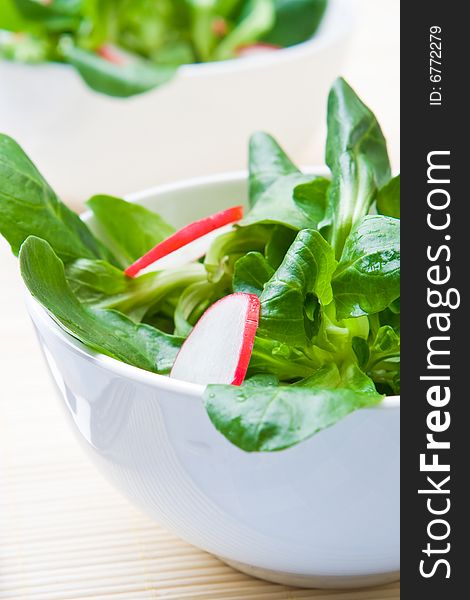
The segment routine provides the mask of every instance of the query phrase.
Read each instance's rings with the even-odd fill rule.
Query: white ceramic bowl
[[[187,176],[237,170],[245,167],[247,139],[254,130],[265,130],[279,137],[288,151],[294,153],[309,141],[316,125],[325,121],[327,90],[338,75],[352,25],[350,0],[330,0],[330,6],[317,33],[311,40],[297,46],[250,58],[181,67],[174,80],[162,88],[126,100],[107,97],[90,91],[71,68],[60,64],[24,65],[0,61],[0,130],[14,137],[23,147],[60,196],[70,201],[83,200],[93,194],[105,192],[121,196],[135,190]]]
[[[340,587],[371,585],[398,579],[399,559],[399,398],[389,397],[378,407],[357,412],[305,442],[288,450],[269,454],[242,452],[216,431],[207,416],[201,400],[203,387],[153,374],[92,352],[58,327],[42,307],[27,294],[27,304],[50,369],[60,391],[74,430],[101,471],[153,518],[183,539],[212,553],[241,570],[277,582],[303,586]],[[247,199],[246,174],[237,174],[199,179],[162,187],[133,196],[133,200],[155,210],[177,226]],[[93,226],[90,214],[84,218]]]

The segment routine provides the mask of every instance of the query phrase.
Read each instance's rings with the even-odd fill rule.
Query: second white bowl
[[[52,186],[61,197],[70,201],[84,200],[93,194],[105,192],[119,196],[156,184],[196,175],[242,169],[245,165],[247,139],[253,131],[264,130],[278,137],[289,152],[294,153],[312,137],[315,127],[325,119],[327,91],[338,74],[351,29],[351,9],[349,0],[330,0],[329,7],[318,32],[311,40],[293,47],[250,58],[181,67],[173,81],[159,89],[128,99],[111,98],[91,91],[71,68],[62,64],[28,65],[0,62],[0,100],[1,130],[17,139],[42,172],[47,174]]]

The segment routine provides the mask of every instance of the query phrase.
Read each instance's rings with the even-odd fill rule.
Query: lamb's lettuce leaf
[[[222,40],[215,49],[214,54],[215,60],[223,60],[228,59],[234,56],[238,48],[247,45],[254,43],[271,30],[275,21],[275,13],[272,0],[247,0],[243,11],[239,20],[233,29]]]
[[[83,0],[55,0],[43,2],[36,0],[14,0],[14,4],[19,14],[25,19],[32,21],[37,21],[54,31],[66,28],[73,29],[78,26],[78,18]]]
[[[369,357],[365,370],[377,385],[386,391],[394,394],[398,394],[400,390],[400,337],[398,332],[388,325],[380,327],[370,346]]]
[[[275,270],[278,268],[282,262],[289,248],[293,242],[297,234],[296,230],[280,225],[272,228],[272,232],[265,248],[265,255],[267,260]]]
[[[231,291],[229,288],[225,287],[225,281],[215,283],[209,282],[205,276],[200,281],[196,281],[184,287],[180,294],[173,314],[175,330],[175,334],[186,337],[189,334],[193,327],[208,307]]]
[[[23,17],[18,9],[17,2],[14,0],[3,0],[0,4],[0,29],[8,31],[27,31],[30,24],[27,19]]]
[[[114,262],[113,256],[92,234],[85,223],[72,211],[58,199],[55,193],[19,145],[7,135],[0,134],[0,232],[10,244],[14,255],[18,254],[21,245],[29,235],[34,235],[47,240],[58,256],[65,262],[79,258],[89,258],[102,259]]]
[[[249,195],[250,207],[254,206],[259,198],[280,176],[294,174],[298,174],[299,170],[271,135],[263,132],[257,132],[252,135],[249,142]]]
[[[165,271],[148,273],[135,278],[131,278],[125,275],[123,271],[103,261],[95,261],[87,259],[80,259],[66,265],[66,278],[74,294],[80,301],[98,308],[113,308],[130,316],[133,320],[140,321],[144,316],[152,314],[158,309],[160,303],[168,297],[181,294],[183,290],[195,283],[201,282],[206,280],[204,268],[200,263],[194,263]]]
[[[393,178],[378,191],[376,203],[377,205],[377,211],[381,214],[397,218],[400,218],[400,175]]]
[[[207,412],[214,426],[235,445],[248,452],[257,451],[277,451],[293,446],[335,423],[357,409],[372,406],[381,401],[382,397],[375,389],[372,383],[364,392],[364,379],[360,377],[344,383],[347,387],[335,386],[331,388],[321,387],[286,386],[258,386],[248,385],[240,387],[217,385],[208,385],[205,391],[204,400]],[[355,380],[359,389],[352,387]]]
[[[282,46],[290,46],[304,41],[311,37],[317,29],[321,21],[327,5],[327,0],[273,0],[276,18],[275,19],[275,24],[268,34],[263,37],[265,41],[272,44]]]
[[[146,92],[171,80],[176,72],[176,67],[168,65],[156,65],[138,56],[128,53],[122,54],[122,60],[115,62],[108,60],[93,52],[76,46],[69,37],[61,39],[60,51],[65,61],[74,67],[88,85],[96,91],[110,96],[121,97],[127,97]]]
[[[326,179],[300,173],[280,176],[259,196],[255,205],[240,222],[239,226],[246,226],[256,224],[277,224],[287,226],[297,230],[309,228],[316,228],[324,218],[329,183]]]
[[[121,260],[126,267],[142,256],[157,244],[176,231],[162,217],[140,205],[128,202],[119,198],[103,195],[96,195],[86,202],[92,211],[99,226],[101,236],[106,239],[107,244]]]
[[[271,234],[269,227],[261,225],[255,225],[228,232],[217,237],[213,242],[207,252],[205,257],[204,264],[208,274],[208,279],[212,282],[217,283],[225,276],[232,279],[234,266],[236,261],[247,253],[251,251],[263,252]]]
[[[266,283],[274,274],[274,270],[261,253],[257,252],[250,252],[238,259],[234,266],[233,285],[234,292],[241,292],[253,294],[260,296],[263,292],[263,288]]]
[[[149,371],[164,373],[169,371],[184,339],[166,334],[146,324],[137,324],[119,312],[86,306],[76,298],[66,280],[63,263],[47,242],[31,235],[23,244],[19,255],[21,274],[32,296],[46,308],[49,312],[66,330],[95,351],[106,354],[124,362]]]
[[[303,347],[307,344],[308,335],[305,328],[306,310],[306,301],[309,294],[313,294],[321,304],[328,305],[333,299],[331,284],[331,278],[336,266],[333,250],[319,232],[314,230],[305,229],[300,231],[287,253],[283,261],[270,280],[265,284],[264,289],[260,297],[261,311],[259,326],[259,334],[285,343]]]
[[[326,162],[332,173],[332,180],[328,195],[329,206],[324,225],[328,227],[328,237],[338,259],[341,254],[348,235],[354,224],[367,214],[379,188],[386,184],[390,178],[390,167],[385,139],[375,116],[343,79],[339,77],[330,90],[328,101],[328,131],[326,147]]]
[[[377,313],[385,309],[400,296],[400,243],[399,220],[381,215],[367,215],[355,226],[347,240],[339,263],[332,282],[338,318],[346,318]]]
[[[323,363],[324,356],[314,355],[310,352],[308,357],[302,349],[272,339],[256,336],[249,366],[248,373],[251,376],[258,374],[269,374],[275,376],[281,381],[287,382],[296,380],[307,377],[316,369],[320,368]]]

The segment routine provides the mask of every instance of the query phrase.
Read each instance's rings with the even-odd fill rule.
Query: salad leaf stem
[[[328,131],[326,147],[326,162],[332,173],[332,181],[329,190],[329,212],[323,224],[327,228],[329,241],[335,250],[336,258],[339,259],[348,236],[353,226],[367,214],[379,188],[383,186],[390,178],[390,168],[385,139],[375,116],[358,97],[344,79],[340,78],[334,82],[328,97]]]

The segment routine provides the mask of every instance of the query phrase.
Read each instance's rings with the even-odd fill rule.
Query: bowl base
[[[336,576],[332,575],[324,576],[320,575],[316,576],[305,575],[272,570],[254,566],[240,562],[227,559],[219,556],[218,558],[231,567],[251,576],[266,580],[272,582],[291,586],[309,588],[353,588],[370,587],[393,582],[399,580],[400,576],[400,571],[395,571],[367,575],[347,576]]]

